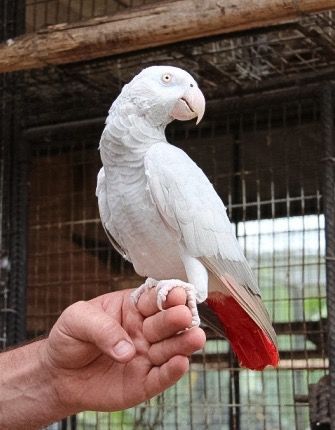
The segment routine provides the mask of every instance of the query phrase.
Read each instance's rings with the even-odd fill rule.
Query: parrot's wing
[[[111,233],[112,217],[108,203],[107,198],[107,191],[106,180],[104,168],[103,166],[98,173],[97,181],[96,194],[98,200],[98,204],[101,221],[106,234],[114,248],[120,253],[122,257],[131,262],[128,253],[125,248],[121,243],[121,238],[117,237]]]
[[[225,273],[229,274],[239,283],[256,295],[260,292],[253,274],[246,260],[234,233],[224,205],[206,176],[200,168],[189,158],[185,152],[178,148],[168,144],[161,143],[153,146],[146,154],[145,165],[150,194],[158,209],[164,221],[180,235],[180,239],[189,254],[200,259],[208,268],[219,276]]]
[[[163,221],[175,231],[188,254],[199,259],[215,277],[215,291],[210,292],[207,302],[217,315],[224,326],[224,330],[241,362],[248,367],[261,368],[268,364],[277,364],[276,345],[276,337],[267,312],[260,298],[260,292],[254,276],[238,242],[226,213],[226,208],[203,172],[182,150],[166,143],[159,143],[150,148],[145,157],[145,167],[148,180],[148,188],[152,199],[159,211]],[[256,355],[251,363],[246,355],[250,346],[240,346],[247,338],[251,339],[250,332],[257,330],[258,341],[252,344]],[[257,352],[260,348],[260,343],[263,347],[265,358],[261,357],[263,351]]]

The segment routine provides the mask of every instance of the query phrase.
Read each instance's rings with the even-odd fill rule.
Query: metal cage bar
[[[1,133],[1,149],[2,161],[0,198],[2,202],[1,209],[1,239],[1,253],[7,260],[6,267],[2,267],[1,280],[1,347],[5,347],[25,340],[26,336],[25,332],[26,250],[27,213],[26,202],[26,159],[24,142],[21,140],[19,106],[15,96],[17,90],[18,74],[3,74],[1,78],[1,122],[2,126]],[[1,28],[1,40],[5,40],[23,33],[25,29],[25,0],[6,0],[1,3],[0,14],[0,20],[3,24]]]
[[[8,345],[16,344],[26,339],[26,298],[27,276],[27,168],[29,152],[26,142],[22,139],[20,131],[15,128],[19,117],[18,108],[14,102],[12,115],[12,119],[11,160],[10,213],[11,219],[10,242],[9,246],[10,253],[11,269],[9,279],[8,332]]]
[[[327,288],[328,326],[329,360],[330,384],[330,415],[331,429],[335,430],[335,147],[334,140],[335,136],[334,131],[334,98],[331,84],[327,83],[323,88],[321,100],[321,115],[323,135],[324,151],[324,157],[322,160],[324,164],[323,175],[323,191],[324,197],[323,201],[325,218],[326,250],[326,266]]]

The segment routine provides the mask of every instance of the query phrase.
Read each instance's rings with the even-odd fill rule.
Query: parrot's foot
[[[191,312],[192,316],[192,326],[200,326],[200,320],[196,303],[195,289],[193,285],[176,279],[171,279],[169,280],[165,280],[159,281],[156,288],[157,292],[157,304],[160,310],[163,304],[166,300],[168,293],[173,289],[177,287],[181,287],[185,290],[187,298],[187,305]]]
[[[164,280],[158,281],[152,278],[147,278],[144,284],[137,288],[132,294],[132,298],[136,305],[141,295],[147,290],[156,287],[157,295],[157,305],[160,310],[163,310],[163,303],[165,302],[168,295],[171,290],[177,287],[181,287],[185,290],[187,298],[187,305],[191,312],[192,316],[192,326],[200,326],[200,320],[196,303],[195,289],[193,285],[176,279]]]

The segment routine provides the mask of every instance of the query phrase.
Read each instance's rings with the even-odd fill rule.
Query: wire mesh
[[[24,121],[29,127],[53,124],[86,119],[104,117],[110,103],[117,95],[121,87],[142,67],[158,64],[171,64],[191,70],[204,91],[208,100],[224,99],[249,94],[261,94],[265,91],[295,87],[302,90],[308,85],[333,78],[335,59],[334,30],[334,12],[313,15],[297,22],[278,27],[237,34],[230,37],[217,37],[182,43],[156,49],[143,51],[132,54],[58,67],[50,67],[23,73],[18,94],[23,103],[27,104],[33,108],[27,110]],[[81,109],[77,109],[77,103],[81,103]]]
[[[335,156],[334,133],[334,98],[332,92],[332,86],[330,82],[322,88],[321,110],[322,114],[321,116],[323,129],[324,157],[322,160],[324,163],[324,211],[326,219],[325,227],[326,229],[326,262],[328,309],[329,318],[328,323],[329,328],[328,333],[329,355],[330,364],[329,393],[329,397],[333,398],[335,394],[335,349],[333,345],[335,334],[334,328],[335,322],[335,250],[335,192]],[[335,406],[331,401],[330,406],[331,429],[335,429],[335,423],[333,418],[335,415]]]
[[[257,111],[250,114],[253,121],[248,125],[248,114],[232,116],[226,125],[230,133],[219,139],[215,150],[209,148],[207,138],[205,143],[200,139],[193,155],[202,165],[204,160],[198,145],[203,144],[218,172],[227,172],[211,176],[217,189],[222,190],[228,183],[228,192],[223,195],[235,223],[239,238],[258,277],[264,300],[272,315],[279,338],[281,354],[281,364],[279,369],[257,373],[233,368],[223,341],[207,341],[206,355],[193,364],[190,376],[191,414],[187,410],[189,399],[174,401],[172,396],[163,394],[165,406],[159,422],[150,427],[148,415],[142,422],[143,428],[174,428],[172,419],[176,405],[185,412],[181,419],[179,428],[228,429],[248,428],[263,429],[305,429],[308,425],[308,408],[306,396],[309,382],[317,381],[327,368],[324,318],[326,314],[324,256],[324,221],[321,211],[320,179],[318,172],[318,152],[316,142],[320,140],[318,128],[302,124],[303,104],[297,104],[282,106],[282,127],[274,126],[272,121],[273,113],[270,109],[266,114],[265,128],[261,126],[263,116]],[[296,113],[296,125],[287,125],[287,112],[290,108]],[[228,162],[238,152],[237,163]],[[177,389],[182,397],[183,388],[181,383]],[[224,158],[219,150],[224,151]]]
[[[172,64],[189,70],[197,78],[209,101],[207,117],[200,126],[173,124],[168,131],[169,139],[184,149],[205,171],[226,204],[240,242],[258,278],[265,303],[271,314],[278,335],[281,359],[280,367],[260,373],[239,369],[227,343],[209,332],[205,350],[193,356],[190,371],[177,385],[151,401],[130,410],[114,413],[84,412],[62,423],[58,428],[97,429],[163,429],[170,430],[208,429],[303,430],[309,427],[308,408],[308,385],[317,382],[328,370],[324,219],[321,187],[322,165],[322,130],[317,95],[319,82],[334,75],[334,13],[330,12],[311,16],[286,26],[226,37],[214,38],[84,63],[25,72],[16,83],[15,99],[24,110],[21,119],[25,129],[24,137],[32,144],[29,177],[29,226],[27,316],[28,337],[33,337],[47,332],[63,309],[75,301],[118,289],[138,286],[141,281],[131,268],[112,249],[101,227],[95,197],[95,182],[100,163],[97,147],[107,109],[125,82],[141,68],[153,64]],[[114,1],[28,0],[26,4],[26,31],[36,31],[50,24],[80,21],[151,2],[122,0]],[[0,175],[0,192],[6,185],[6,177]],[[14,96],[5,94],[2,99],[3,106]],[[2,198],[1,215],[8,210]],[[269,89],[276,90],[268,97],[262,93]],[[2,217],[3,241],[6,224]]]
[[[27,32],[37,31],[51,25],[62,23],[70,23],[82,21],[89,19],[113,14],[126,9],[153,3],[158,0],[26,0],[26,22]]]
[[[5,106],[4,99],[1,97],[1,117],[0,162],[0,349],[2,350],[6,347],[7,341],[7,315],[6,311],[8,308],[8,272],[10,268],[9,255],[9,236],[6,234],[9,230],[9,219],[8,215],[9,211],[8,192],[9,185],[8,170],[8,154],[6,142],[6,136],[7,126],[6,128]],[[2,86],[5,87],[5,82],[3,78],[2,82]]]
[[[190,125],[170,127],[169,137],[188,152],[206,172],[227,205],[241,244],[258,278],[266,305],[272,315],[279,338],[281,367],[260,373],[239,369],[232,357],[226,341],[209,335],[205,351],[194,356],[190,372],[174,387],[152,401],[132,410],[111,414],[82,413],[77,418],[77,428],[107,429],[111,428],[162,429],[304,429],[308,427],[308,384],[316,382],[328,369],[326,338],[326,303],[324,253],[325,248],[319,159],[321,141],[318,106],[314,100],[308,98],[298,101],[275,104],[266,108],[260,106],[241,112],[224,113],[220,118],[209,118],[197,129]],[[95,128],[90,132],[70,127],[59,134],[60,145],[54,132],[52,143],[34,142],[31,172],[28,311],[28,328],[31,336],[46,332],[63,308],[76,300],[89,298],[114,289],[138,285],[140,280],[110,247],[101,227],[94,195],[96,175],[100,165],[98,150],[99,131]]]
[[[181,62],[190,66],[202,79],[202,85],[207,87],[207,94],[225,97],[229,94],[275,88],[285,85],[289,82],[295,84],[297,78],[309,81],[317,76],[331,79],[335,60],[335,19],[333,11],[308,15],[286,25],[238,34],[234,37],[217,37],[175,46],[163,49],[161,61]],[[54,24],[82,22],[91,18],[99,17],[142,6],[148,7],[156,0],[26,0],[26,32],[37,31]],[[110,91],[109,75],[105,73],[109,63],[102,61],[89,64],[93,66],[99,74],[92,76],[92,70],[88,71],[91,84],[99,85],[106,84]],[[135,70],[139,63],[149,63],[157,60],[157,49],[153,59],[147,52],[128,57]],[[131,65],[124,60],[120,65],[123,69],[123,74],[131,70]],[[79,74],[83,75],[87,83],[87,73],[80,69]],[[114,60],[109,65],[109,72],[113,71]]]
[[[17,202],[11,188],[13,183],[11,174],[17,165],[16,160],[13,156],[14,147],[17,143],[18,131],[19,127],[17,125],[18,101],[15,96],[16,88],[16,75],[1,74],[0,79],[0,199],[0,350],[13,343],[25,337],[24,328],[24,313],[25,305],[23,292],[25,285],[22,278],[26,275],[21,271],[20,285],[14,282],[11,269],[13,260],[25,264],[21,251],[15,252],[14,245],[19,238],[13,226],[19,224],[21,220],[19,216],[13,221],[13,207]],[[0,41],[21,34],[24,30],[24,2],[19,0],[3,1],[0,6]]]
[[[105,292],[122,287],[122,279],[129,270],[128,266],[107,245],[99,219],[95,197],[96,174],[99,168],[98,154],[95,140],[85,142],[74,140],[72,145],[57,148],[53,145],[38,147],[33,149],[31,177],[29,257],[29,283],[28,322],[29,332],[33,335],[39,334],[47,330],[63,308],[79,299],[88,299]],[[131,274],[127,279],[131,283]]]

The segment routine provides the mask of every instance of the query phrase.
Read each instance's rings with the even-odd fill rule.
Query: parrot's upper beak
[[[175,119],[184,121],[192,119],[197,117],[196,125],[200,122],[204,114],[205,110],[205,99],[203,94],[200,89],[196,86],[189,88],[186,92],[176,103],[170,115]]]

